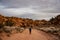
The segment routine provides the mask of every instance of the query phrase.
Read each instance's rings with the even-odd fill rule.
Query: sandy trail
[[[52,36],[44,32],[34,29],[33,29],[31,34],[29,34],[29,30],[27,29],[25,30],[23,31],[25,32],[13,34],[9,37],[4,37],[3,40],[55,40]]]

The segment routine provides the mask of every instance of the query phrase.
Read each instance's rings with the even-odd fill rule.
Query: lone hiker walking
[[[31,34],[32,29],[32,25],[29,29],[29,33]]]

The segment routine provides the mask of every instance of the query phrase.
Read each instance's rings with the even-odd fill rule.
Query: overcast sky
[[[50,18],[60,14],[60,0],[0,0],[0,14],[6,15],[9,16],[15,16],[22,17],[26,17],[34,19],[48,19],[46,20],[50,19]]]

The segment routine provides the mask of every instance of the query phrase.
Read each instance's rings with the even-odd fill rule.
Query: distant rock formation
[[[28,18],[24,18],[12,17],[7,17],[0,15],[0,25],[1,23],[5,26],[16,26],[25,27],[34,26],[32,27],[39,26],[46,23],[48,21],[44,20],[33,20]]]
[[[3,24],[5,26],[12,26],[25,27],[30,27],[31,26],[36,27],[40,27],[50,25],[48,26],[53,25],[60,25],[60,15],[56,16],[55,18],[51,18],[49,21],[43,20],[33,20],[28,18],[24,18],[12,17],[7,17],[0,15],[0,24]]]
[[[56,25],[60,25],[60,15],[56,16],[55,18],[51,18],[49,21],[50,23]]]

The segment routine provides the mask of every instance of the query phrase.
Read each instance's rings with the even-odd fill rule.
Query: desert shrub
[[[18,27],[20,28],[15,28],[17,32],[18,32],[22,33],[24,30],[24,28],[22,28]]]
[[[4,30],[0,29],[0,33],[4,32],[2,31]]]
[[[1,22],[0,25],[0,29],[4,27],[4,26]]]
[[[5,28],[2,30],[6,33],[11,33],[11,30]]]
[[[4,32],[8,33],[12,33],[8,30],[4,30]]]
[[[4,32],[3,31],[4,26],[1,22],[0,24],[0,33]]]
[[[9,20],[5,22],[5,25],[8,26],[13,26],[14,23],[11,21]]]
[[[10,34],[7,34],[8,37],[10,37]]]

